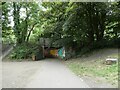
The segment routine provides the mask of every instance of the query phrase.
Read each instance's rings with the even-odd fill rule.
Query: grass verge
[[[93,54],[95,55],[91,55],[87,57],[83,57],[75,59],[73,59],[66,61],[67,66],[76,74],[81,77],[84,76],[89,76],[93,78],[95,77],[102,78],[101,81],[104,80],[109,83],[115,86],[116,87],[118,87],[118,61],[116,64],[108,65],[104,64],[105,58],[107,58],[107,56],[115,57],[119,57],[118,56],[117,52],[115,55],[115,53],[113,54],[108,54],[103,56],[102,54],[102,57],[100,53],[98,58],[97,55]]]

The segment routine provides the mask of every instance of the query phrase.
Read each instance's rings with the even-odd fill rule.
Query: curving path
[[[40,61],[22,62],[3,62],[3,87],[6,88],[89,88],[89,87],[84,81],[69,70],[61,61],[53,59],[47,59]]]

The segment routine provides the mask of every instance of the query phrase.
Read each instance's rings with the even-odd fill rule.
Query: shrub
[[[14,48],[12,52],[9,57],[13,59],[26,59],[31,57],[33,53],[37,52],[38,45],[37,47],[37,45],[35,46],[36,45],[26,44],[22,44]]]

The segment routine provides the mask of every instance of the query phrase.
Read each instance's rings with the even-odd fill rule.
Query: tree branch
[[[28,42],[30,35],[34,28],[37,23],[34,23],[28,34],[26,42]]]

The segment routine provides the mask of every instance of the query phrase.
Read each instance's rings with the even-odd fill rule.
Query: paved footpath
[[[34,61],[16,62],[3,62],[2,64],[3,68],[1,69],[3,70],[2,77],[3,75],[2,86],[4,88],[89,88],[88,86],[84,81],[69,70],[64,63],[58,60],[52,59],[47,59],[39,61]]]
[[[83,80],[70,71],[63,63],[57,60],[44,60],[44,62],[42,64],[40,68],[34,76],[33,76],[31,81],[27,84],[26,88],[89,88],[88,85],[85,84]]]

